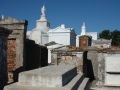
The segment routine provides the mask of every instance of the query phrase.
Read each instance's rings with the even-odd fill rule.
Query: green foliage
[[[99,35],[99,37],[105,39],[110,39],[108,40],[112,39],[112,45],[116,45],[114,46],[119,45],[120,45],[120,31],[119,30],[115,30],[111,32],[109,31],[111,30],[103,30]]]
[[[112,37],[112,45],[120,45],[120,31],[116,30],[115,29],[112,33],[111,31]]]
[[[99,35],[100,38],[109,39],[113,38],[112,37],[110,30],[103,30]]]

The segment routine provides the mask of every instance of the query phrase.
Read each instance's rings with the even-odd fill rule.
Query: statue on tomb
[[[44,4],[43,7],[41,9],[42,16],[45,16],[45,12],[46,10]]]

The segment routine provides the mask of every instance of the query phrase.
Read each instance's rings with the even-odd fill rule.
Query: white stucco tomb
[[[53,29],[51,29],[48,31],[49,37],[49,42],[53,41],[60,44],[66,45],[70,45],[75,46],[76,42],[76,34],[73,28],[66,28],[64,24],[62,24],[62,25],[57,27]]]
[[[43,45],[52,41],[56,42],[57,43],[65,45],[69,45],[76,46],[76,34],[73,28],[66,28],[64,24],[61,24],[63,25],[56,27],[58,28],[50,29],[50,22],[47,21],[45,12],[46,10],[44,4],[42,8],[41,7],[41,12],[42,14],[39,20],[36,21],[36,28],[32,29],[34,30],[28,31],[27,32],[27,38],[28,38],[35,41],[37,45],[38,44]]]
[[[47,21],[45,12],[46,10],[44,4],[42,8],[41,7],[41,12],[42,14],[39,20],[36,21],[36,28],[35,28],[32,30],[27,32],[27,37],[32,40],[34,40],[36,44],[44,45],[44,44],[48,43],[48,39],[49,41],[48,37],[48,33],[47,32],[49,31],[50,27],[50,22]]]

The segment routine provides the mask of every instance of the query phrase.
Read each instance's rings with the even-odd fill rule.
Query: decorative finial
[[[86,35],[86,29],[84,21],[83,24],[81,28],[81,32],[82,30],[81,35]]]
[[[3,14],[1,19],[4,19],[4,15]]]
[[[83,21],[83,26],[85,26],[85,23]]]
[[[43,7],[41,9],[42,16],[46,16],[45,15],[46,8],[45,10],[45,5],[43,5]]]

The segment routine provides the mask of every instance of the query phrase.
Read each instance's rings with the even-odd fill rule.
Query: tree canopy
[[[108,40],[112,39],[112,45],[116,45],[114,46],[119,45],[120,45],[120,31],[118,30],[111,31],[109,30],[103,30],[100,34],[99,32],[99,37],[105,39],[110,39]]]

